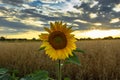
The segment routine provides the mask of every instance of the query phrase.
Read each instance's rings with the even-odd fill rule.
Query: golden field
[[[68,77],[72,79],[70,80],[120,80],[120,40],[82,40],[84,41],[79,41],[76,43],[78,48],[79,48],[85,51],[85,53],[75,53],[78,55],[81,62],[81,64],[80,66],[73,64],[65,64],[63,68],[62,69],[63,73],[63,77]],[[25,41],[27,42],[0,42],[0,67],[3,67],[11,69],[17,69],[19,72],[18,76],[23,76],[37,70],[47,70],[49,73],[51,77],[56,78],[56,62],[51,60],[48,56],[44,54],[44,51],[38,51],[39,47],[42,44],[39,42],[29,42]]]

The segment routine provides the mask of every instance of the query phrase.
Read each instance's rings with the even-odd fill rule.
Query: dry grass
[[[78,54],[81,62],[81,66],[74,65],[72,64],[68,64],[63,67],[63,76],[65,77],[69,77],[73,80],[120,80],[120,44],[120,40],[94,40],[90,41],[81,41],[77,42],[77,46],[86,52],[85,53],[85,54],[76,53]],[[36,70],[42,69],[46,70],[51,74],[49,75],[55,78],[56,77],[56,73],[55,62],[51,61],[44,53],[44,51],[39,52],[38,50],[40,45],[40,43],[38,42],[0,42],[0,67],[5,67],[11,69],[15,69],[19,70],[20,73],[19,76],[23,76],[24,75],[32,72]]]

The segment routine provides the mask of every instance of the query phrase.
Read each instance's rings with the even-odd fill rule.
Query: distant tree
[[[95,38],[95,40],[101,40],[103,38]]]
[[[85,38],[80,38],[80,40],[85,40]]]
[[[36,38],[32,38],[33,41],[37,39]]]
[[[5,39],[5,37],[1,36],[0,39],[2,41],[6,40]]]
[[[109,37],[105,37],[102,39],[113,39],[113,37],[111,36],[107,36]]]
[[[89,37],[87,38],[85,39],[87,40],[91,40],[91,38]]]
[[[15,40],[22,41],[26,41],[28,39],[24,38],[20,38]]]
[[[76,38],[75,38],[78,42],[80,39]]]
[[[120,39],[120,37],[116,37],[113,39]]]

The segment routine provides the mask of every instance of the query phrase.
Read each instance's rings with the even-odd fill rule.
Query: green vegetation
[[[11,71],[5,68],[0,68],[0,80],[54,80],[50,78],[49,79],[48,72],[46,71],[37,71],[26,76],[22,78],[16,76],[16,70],[14,70],[11,72],[9,72]]]

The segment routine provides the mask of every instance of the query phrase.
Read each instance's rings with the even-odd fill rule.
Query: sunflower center
[[[57,50],[57,49],[61,49],[65,48],[67,44],[67,40],[65,34],[63,32],[57,31],[53,31],[55,32],[50,33],[48,41],[52,46],[53,48]]]

